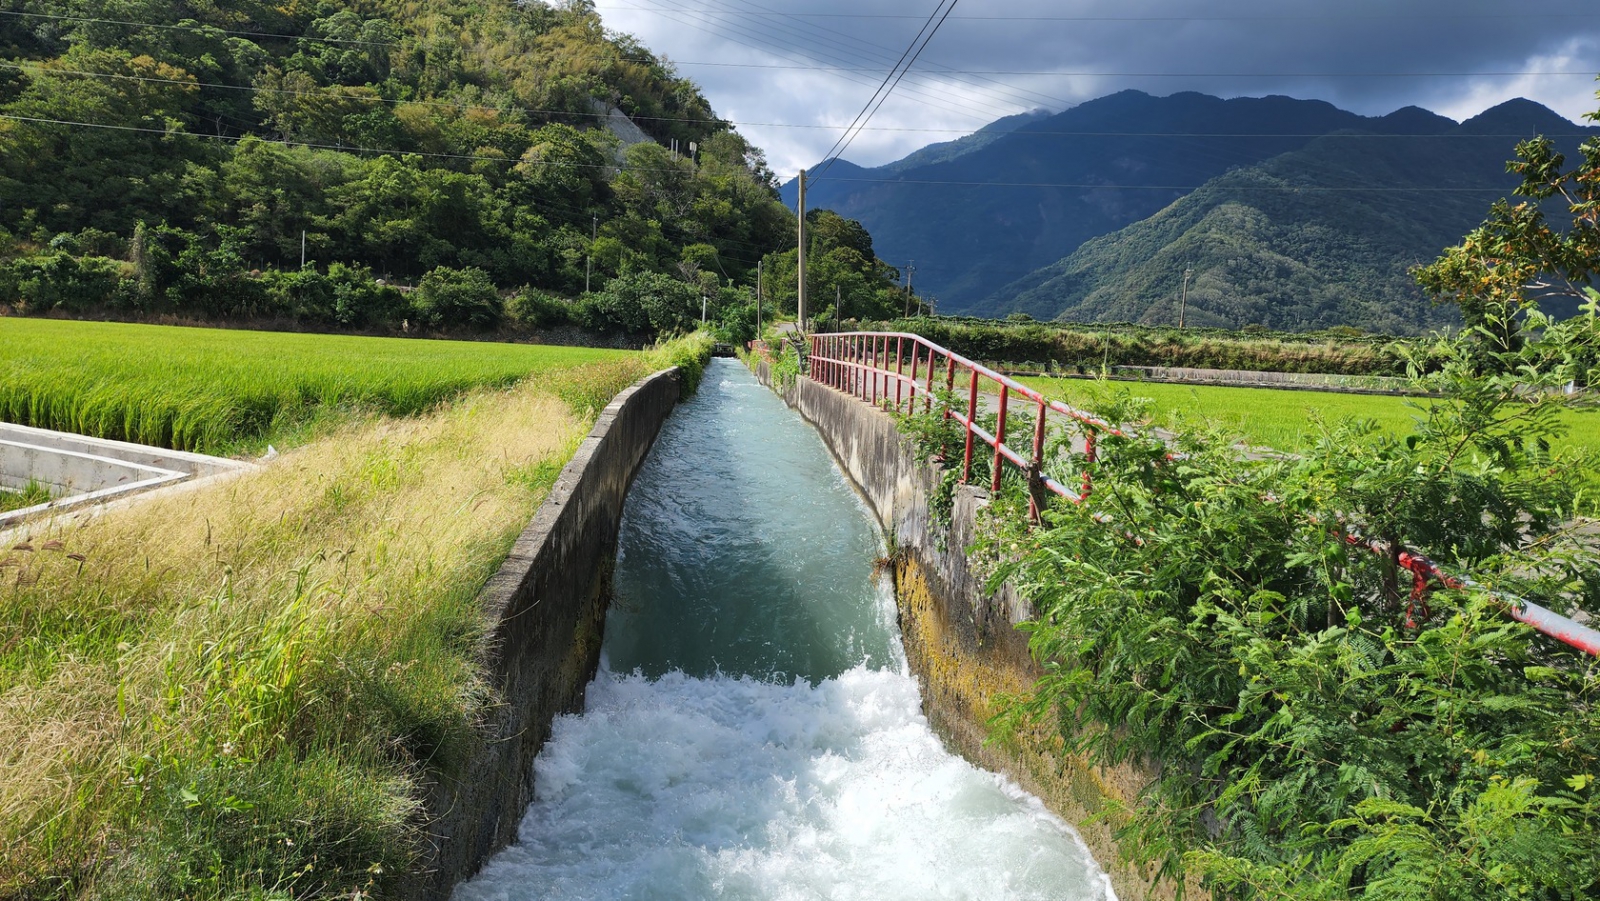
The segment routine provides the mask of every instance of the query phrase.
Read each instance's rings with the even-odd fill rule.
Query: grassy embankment
[[[419,833],[417,787],[430,770],[450,770],[480,742],[474,724],[496,699],[477,669],[477,640],[483,630],[475,596],[539,504],[603,401],[646,372],[705,354],[706,344],[686,342],[648,354],[165,329],[160,377],[130,378],[122,393],[129,408],[162,409],[160,397],[200,398],[226,422],[170,432],[208,436],[200,447],[249,446],[279,432],[231,433],[246,423],[321,421],[317,439],[242,477],[147,501],[75,528],[36,525],[27,540],[0,552],[0,898],[299,898],[379,891],[410,863]],[[94,348],[30,345],[20,355],[6,320],[8,371],[46,372],[64,356],[149,363],[158,329],[92,326]],[[333,418],[286,381],[298,372],[317,372],[323,396],[336,404],[385,379],[426,411],[405,419],[351,407]],[[302,407],[267,419],[239,419],[219,400],[230,385],[246,396],[300,397]],[[258,368],[266,387],[251,386],[215,357],[224,348]],[[99,387],[81,395],[115,409],[113,388]]]

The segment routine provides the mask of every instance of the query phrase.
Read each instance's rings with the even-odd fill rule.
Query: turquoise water
[[[607,619],[602,670],[588,689],[585,714],[560,718],[536,765],[536,798],[521,824],[520,839],[454,892],[456,901],[499,899],[827,899],[871,901],[894,899],[1112,899],[1105,877],[1071,829],[1019,788],[946,752],[921,715],[917,685],[905,668],[890,589],[875,566],[881,544],[868,514],[813,432],[736,362],[715,360],[697,397],[673,414],[631,490],[622,528],[614,605]]]

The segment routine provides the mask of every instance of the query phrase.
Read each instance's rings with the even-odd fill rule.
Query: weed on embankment
[[[451,773],[478,745],[477,723],[497,698],[479,669],[479,589],[499,565],[586,430],[597,404],[640,376],[696,352],[692,341],[652,354],[620,354],[601,364],[546,370],[510,388],[479,388],[413,419],[366,415],[256,471],[105,514],[79,527],[39,524],[0,551],[0,898],[351,897],[384,890],[392,875],[411,865],[420,840],[419,787],[428,774]]]

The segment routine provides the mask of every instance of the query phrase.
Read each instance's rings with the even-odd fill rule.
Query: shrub
[[[53,310],[82,311],[110,305],[118,293],[122,266],[117,261],[101,257],[75,257],[63,250],[46,255],[19,259],[0,267],[0,303],[14,304],[20,311],[44,313]]]
[[[526,328],[541,329],[570,324],[576,311],[571,304],[538,289],[526,287],[505,303],[505,315],[512,323]]]
[[[417,320],[425,326],[437,328],[462,327],[485,329],[497,327],[503,314],[503,303],[489,275],[483,270],[473,267],[462,269],[440,266],[424,275],[411,299]]]

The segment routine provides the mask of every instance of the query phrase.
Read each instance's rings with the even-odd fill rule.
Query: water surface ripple
[[[1111,899],[1106,879],[1070,828],[1013,784],[946,752],[926,724],[898,641],[891,593],[873,565],[882,548],[868,514],[813,432],[735,362],[714,360],[698,395],[670,418],[630,492],[621,533],[616,601],[607,619],[602,670],[588,689],[585,714],[560,718],[536,765],[536,798],[521,824],[519,840],[455,890],[454,901],[501,899],[708,899],[880,901],[891,899]]]

